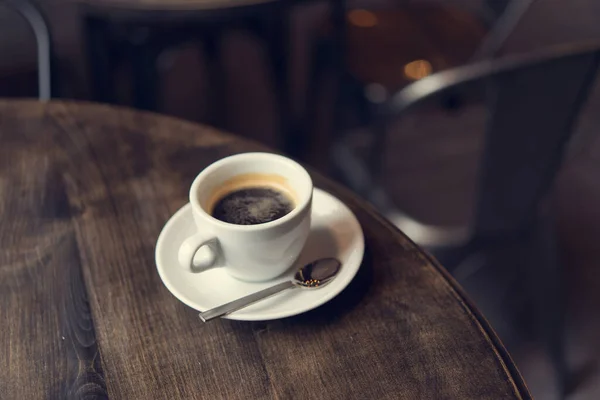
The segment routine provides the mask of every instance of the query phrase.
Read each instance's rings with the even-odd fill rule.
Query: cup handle
[[[180,265],[187,270],[194,273],[200,273],[218,266],[217,264],[218,254],[218,239],[214,236],[208,236],[204,234],[197,234],[186,239],[180,247],[178,254],[178,260]],[[194,258],[197,252],[204,246],[208,247],[211,254],[206,261],[199,265],[194,265]]]

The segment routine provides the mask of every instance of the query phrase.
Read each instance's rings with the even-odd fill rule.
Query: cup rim
[[[249,152],[231,155],[214,162],[201,171],[194,180],[190,188],[189,200],[192,207],[204,218],[214,225],[234,231],[241,232],[250,232],[257,231],[281,225],[293,219],[305,209],[309,205],[312,198],[313,184],[311,177],[305,168],[297,162],[287,157],[272,153],[262,152]],[[209,214],[200,204],[198,197],[198,187],[202,181],[207,176],[225,164],[231,161],[232,158],[253,158],[256,157],[268,157],[287,164],[301,173],[308,181],[310,188],[307,193],[302,195],[299,202],[291,212],[280,218],[269,222],[259,224],[247,225],[241,225],[225,222],[218,219]]]

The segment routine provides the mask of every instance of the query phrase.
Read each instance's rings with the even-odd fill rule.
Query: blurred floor
[[[600,399],[600,312],[600,247],[596,243],[600,237],[600,112],[600,84],[596,84],[587,108],[579,122],[575,144],[555,186],[552,198],[557,210],[560,245],[562,250],[568,291],[568,340],[569,362],[580,384],[569,399]],[[483,128],[483,111],[479,105],[471,104],[454,113],[435,108],[413,113],[393,128],[385,157],[390,160],[386,183],[398,205],[412,214],[430,222],[459,223],[468,219]],[[223,128],[276,147],[280,144],[276,129],[276,111],[263,49],[255,39],[240,32],[233,32],[225,39],[223,61],[229,77],[226,85],[227,113]],[[600,25],[596,22],[600,11],[600,2],[593,0],[575,0],[567,3],[556,0],[538,0],[503,47],[506,53],[523,52],[548,45],[600,37]],[[189,44],[163,54],[160,61],[164,93],[160,111],[201,122],[207,119],[207,105],[212,100],[206,92],[203,57],[197,46]],[[506,315],[489,311],[488,317],[501,334],[536,398],[549,400],[558,398],[552,378],[552,368],[537,338],[525,329],[504,330]],[[44,4],[52,21],[62,21],[53,25],[58,46],[58,54],[71,79],[63,83],[67,97],[83,98],[87,96],[81,38],[75,8],[61,0],[45,0]],[[12,33],[0,35],[0,54],[16,47],[19,55],[11,60],[0,56],[0,95],[35,95],[35,84],[31,84],[33,70],[32,65],[33,43],[25,28],[16,21],[5,18],[0,8],[0,26]],[[301,112],[309,53],[310,37],[323,14],[323,5],[299,6],[293,17],[292,70],[296,109]],[[472,287],[471,294],[484,310],[493,310],[489,303],[494,301]],[[523,297],[514,286],[508,293],[512,299],[509,309],[518,310]],[[351,133],[359,149],[368,137],[367,131],[359,130]],[[318,135],[328,135],[327,130],[319,130]]]

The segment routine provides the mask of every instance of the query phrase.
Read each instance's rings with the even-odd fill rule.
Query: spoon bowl
[[[310,289],[319,288],[331,282],[335,277],[339,271],[341,265],[340,261],[334,258],[324,258],[312,262],[299,269],[296,273],[293,280],[294,284],[300,287]]]

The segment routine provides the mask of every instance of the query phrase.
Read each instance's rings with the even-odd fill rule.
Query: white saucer
[[[182,241],[196,232],[190,204],[186,204],[169,219],[158,238],[155,255],[158,272],[164,284],[173,295],[187,305],[199,311],[204,311],[291,278],[299,267],[313,260],[325,257],[335,257],[342,262],[342,267],[337,277],[325,287],[313,290],[291,289],[228,315],[227,319],[254,321],[277,319],[296,315],[318,307],[338,295],[351,281],[358,271],[364,254],[364,237],[359,223],[348,207],[335,197],[320,189],[314,189],[311,232],[304,249],[295,265],[279,277],[267,282],[244,282],[231,277],[220,267],[198,274],[188,272],[178,265],[178,250]]]

